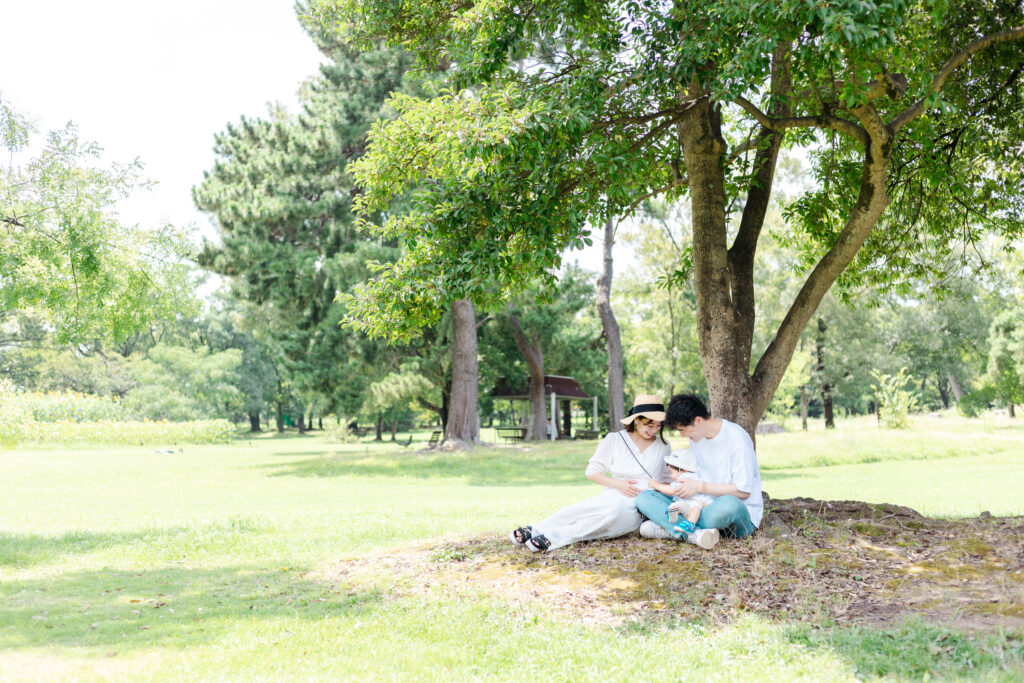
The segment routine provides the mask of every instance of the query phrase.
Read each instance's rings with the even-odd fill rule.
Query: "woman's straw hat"
[[[662,399],[656,395],[638,395],[635,399],[633,406],[630,410],[626,418],[621,420],[622,424],[627,425],[631,423],[639,416],[643,416],[658,422],[663,422],[666,416]]]

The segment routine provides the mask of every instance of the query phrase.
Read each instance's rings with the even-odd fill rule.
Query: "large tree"
[[[400,50],[385,49],[357,54],[311,28],[311,35],[329,59],[301,91],[303,110],[297,117],[277,108],[265,119],[243,119],[215,137],[217,161],[194,192],[196,204],[215,218],[219,242],[208,242],[199,259],[204,266],[229,278],[236,296],[255,304],[269,344],[275,352],[284,387],[297,397],[302,414],[316,411],[353,415],[362,406],[384,350],[356,330],[340,327],[345,308],[334,301],[337,294],[369,276],[366,261],[390,261],[400,254],[394,240],[382,240],[366,232],[351,214],[353,185],[346,166],[364,151],[366,131],[372,121],[383,114],[385,100],[392,91],[401,89],[410,57]]]
[[[381,38],[413,48],[427,64],[449,61],[450,88],[428,98],[394,97],[398,118],[373,130],[373,145],[354,173],[366,189],[363,210],[376,210],[415,185],[414,211],[388,221],[385,232],[405,239],[411,249],[363,292],[361,313],[397,336],[436,318],[445,303],[459,297],[490,306],[541,272],[551,277],[566,248],[582,246],[592,225],[627,212],[646,195],[685,192],[691,204],[698,333],[712,411],[754,430],[820,300],[834,283],[884,282],[898,286],[933,270],[986,227],[1014,233],[1021,231],[1024,121],[1019,75],[1024,67],[1024,26],[1020,1],[749,1],[600,2],[507,0],[457,4],[432,0],[319,0],[312,13],[360,45]],[[752,350],[755,310],[754,268],[780,150],[792,144],[810,147],[816,186],[789,205],[788,217],[805,251],[804,282],[771,340],[758,357]]]
[[[460,442],[468,445],[479,443],[478,376],[478,348],[476,316],[472,302],[467,299],[461,299],[454,302],[451,307],[452,327],[452,358],[451,403],[445,428],[445,442]]]

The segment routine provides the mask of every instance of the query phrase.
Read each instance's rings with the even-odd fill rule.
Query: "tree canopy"
[[[447,301],[466,296],[479,306],[492,306],[540,274],[551,277],[565,250],[588,241],[589,225],[630,213],[646,196],[686,194],[691,204],[697,323],[712,411],[753,429],[779,384],[803,330],[826,292],[842,275],[845,285],[872,282],[904,286],[945,267],[986,228],[1017,236],[1022,227],[1024,163],[1020,75],[1024,66],[1024,23],[1020,1],[841,1],[679,0],[670,3],[495,0],[466,4],[419,0],[396,4],[383,0],[318,0],[310,14],[362,47],[380,38],[415,51],[424,67],[448,66],[448,83],[426,97],[393,96],[397,117],[373,127],[369,151],[352,170],[365,191],[358,201],[362,212],[381,211],[404,192],[412,192],[413,210],[388,219],[381,233],[402,240],[408,252],[357,295],[356,313],[381,334],[400,337],[437,318]],[[810,147],[815,186],[786,207],[793,242],[803,249],[802,286],[763,353],[752,353],[755,307],[754,267],[781,147]]]

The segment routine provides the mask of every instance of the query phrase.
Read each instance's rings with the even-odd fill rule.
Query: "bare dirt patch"
[[[541,603],[585,622],[606,623],[640,620],[708,618],[723,622],[740,610],[791,621],[890,624],[912,617],[961,629],[1024,629],[1024,518],[934,519],[925,518],[909,508],[844,501],[821,501],[801,498],[769,501],[764,524],[750,540],[724,540],[711,552],[678,542],[642,539],[636,534],[614,540],[581,543],[544,554],[531,553],[494,534],[356,559],[328,569],[330,580],[354,581],[383,572],[397,576],[401,592],[474,589],[499,596],[513,604]]]

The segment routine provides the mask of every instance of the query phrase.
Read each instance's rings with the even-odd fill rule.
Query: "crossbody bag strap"
[[[622,429],[618,433],[623,440],[627,446],[627,449],[637,463],[649,478],[653,479],[654,477],[648,472],[644,466],[640,461],[635,452],[633,446],[628,439],[624,436]]]

